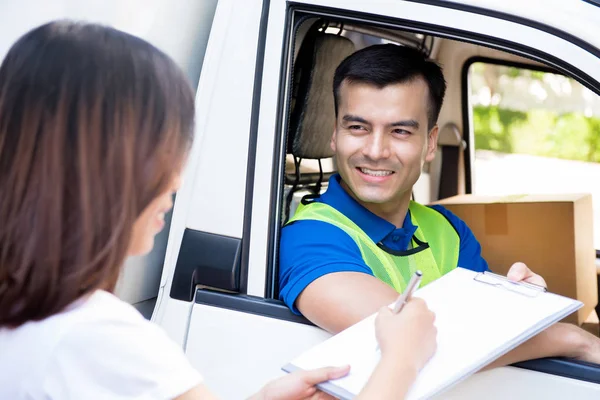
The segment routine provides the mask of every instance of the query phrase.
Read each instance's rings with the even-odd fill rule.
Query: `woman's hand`
[[[318,390],[316,385],[322,382],[343,377],[349,372],[350,368],[348,365],[343,367],[328,367],[312,370],[299,370],[270,382],[256,395],[251,398],[254,400],[302,400],[306,399],[317,400],[334,399],[334,398]]]
[[[401,311],[397,314],[393,314],[389,307],[384,307],[380,310],[375,322],[377,339],[382,353],[382,357],[391,357],[409,362],[419,371],[433,355],[437,346],[436,338],[437,330],[434,324],[435,316],[433,312],[428,309],[426,303],[421,299],[415,297],[405,304]]]

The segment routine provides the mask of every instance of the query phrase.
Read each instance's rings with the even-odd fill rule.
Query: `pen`
[[[422,273],[419,269],[413,275],[406,288],[402,294],[398,298],[394,304],[392,311],[395,314],[399,313],[402,309],[405,304],[409,301],[416,290],[419,286],[420,282],[422,278]],[[379,346],[377,343],[376,351],[380,351]]]
[[[413,275],[406,288],[402,294],[398,298],[394,305],[392,312],[395,314],[401,311],[405,303],[409,301],[414,293],[418,287],[422,278],[422,272],[418,269]]]

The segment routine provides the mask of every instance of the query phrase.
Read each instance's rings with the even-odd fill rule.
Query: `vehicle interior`
[[[305,196],[314,196],[325,191],[329,177],[337,170],[329,144],[335,122],[332,89],[333,74],[338,64],[352,52],[373,44],[390,43],[417,48],[442,66],[448,86],[438,123],[440,130],[436,159],[424,167],[423,174],[413,189],[413,199],[423,204],[428,204],[460,194],[509,197],[536,194],[560,196],[578,193],[591,193],[593,205],[597,215],[593,219],[593,240],[588,234],[589,252],[600,248],[600,180],[600,144],[600,96],[567,74],[538,61],[491,47],[413,32],[340,19],[307,17],[296,22],[291,53],[293,59],[289,74],[287,121],[281,161],[279,204],[280,226],[285,224]],[[574,322],[598,336],[598,297],[596,280],[600,281],[600,264],[595,262],[584,271],[579,267],[569,266],[558,272],[545,272],[542,265],[529,265],[535,272],[548,275],[549,289],[553,290],[552,284],[571,275],[585,273],[585,280],[593,279],[595,293],[576,293],[581,301],[588,302],[588,315]],[[278,298],[277,273],[277,249],[275,245],[269,297]],[[481,240],[485,258],[487,244]],[[586,219],[592,220],[591,210]]]

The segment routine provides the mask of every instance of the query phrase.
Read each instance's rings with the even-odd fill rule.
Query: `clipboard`
[[[484,271],[476,274],[473,278],[475,281],[492,286],[510,291],[529,297],[536,297],[542,293],[546,293],[548,288],[527,282],[516,282],[512,281],[505,276],[488,271]]]
[[[460,382],[544,329],[579,309],[583,304],[578,301],[549,292],[544,287],[524,282],[516,283],[503,276],[488,272],[477,272],[461,268],[457,268],[437,280],[417,290],[413,296],[423,298],[436,316],[437,338],[438,346],[435,354],[420,372],[407,395],[407,400],[426,399],[441,393]],[[364,386],[379,361],[380,354],[374,350],[376,343],[374,322],[377,315],[373,314],[347,329],[304,352],[282,368],[286,373],[299,369],[312,369],[325,366],[351,364],[349,376],[317,385],[322,390],[341,399],[352,399]]]

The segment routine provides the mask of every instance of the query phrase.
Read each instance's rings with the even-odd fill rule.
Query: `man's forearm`
[[[561,356],[566,357],[586,359],[587,355],[597,357],[593,352],[598,350],[593,348],[595,339],[591,335],[575,325],[563,323],[557,323],[538,334],[484,368],[489,369],[507,365],[522,361],[539,358]]]

